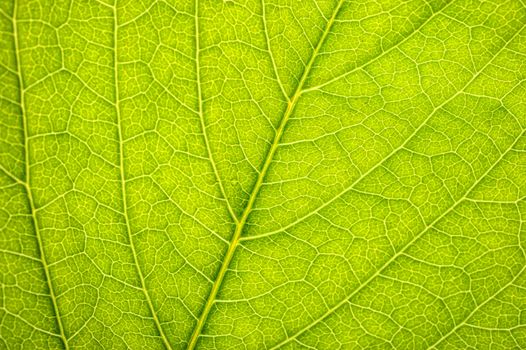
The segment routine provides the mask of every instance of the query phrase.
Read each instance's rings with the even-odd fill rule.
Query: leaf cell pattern
[[[9,0],[0,2],[0,292],[0,349],[358,349],[522,349],[526,347],[526,8],[524,0],[195,0]]]

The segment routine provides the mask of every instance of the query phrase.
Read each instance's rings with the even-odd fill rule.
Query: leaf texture
[[[13,349],[471,349],[526,349],[526,5],[523,0],[213,0],[195,2],[175,0],[8,0],[0,2],[0,303],[0,348]]]

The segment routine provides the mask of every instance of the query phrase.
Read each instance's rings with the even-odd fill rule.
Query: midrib
[[[271,163],[276,152],[288,121],[294,110],[303,91],[303,87],[309,75],[315,60],[331,29],[344,1],[340,0],[334,10],[315,48],[312,53],[295,90],[280,121],[279,127],[276,131],[272,144],[266,156],[265,161],[251,192],[249,199],[240,219],[236,224],[235,230],[230,241],[229,246],[211,290],[209,294],[205,305],[190,338],[187,349],[192,350],[196,347],[198,339],[206,322],[208,316],[214,303],[237,247],[247,220],[251,212]],[[198,13],[196,1],[196,19]],[[197,46],[195,50],[200,50]]]

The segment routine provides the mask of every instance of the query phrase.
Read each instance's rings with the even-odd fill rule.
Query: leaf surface
[[[9,0],[0,2],[0,188],[0,347],[11,349],[236,349],[358,349],[513,349],[526,348],[526,4],[521,0],[340,0],[336,1],[256,0],[163,1],[117,0]]]

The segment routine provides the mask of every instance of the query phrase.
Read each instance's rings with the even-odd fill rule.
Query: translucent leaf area
[[[526,0],[84,0],[0,0],[0,349],[472,349],[526,349]]]

